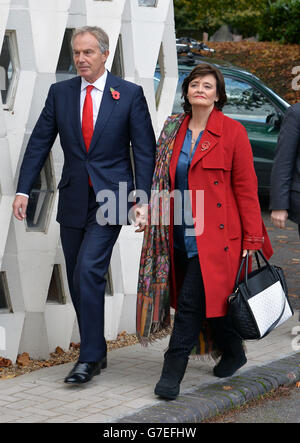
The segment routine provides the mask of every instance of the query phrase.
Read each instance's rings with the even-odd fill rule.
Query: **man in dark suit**
[[[155,138],[146,101],[141,87],[114,76],[106,70],[105,63],[109,54],[109,40],[107,34],[99,27],[83,27],[75,31],[72,40],[74,60],[79,76],[51,85],[44,108],[31,135],[21,166],[16,197],[13,206],[14,214],[19,221],[25,219],[29,193],[47,157],[58,133],[64,154],[64,162],[61,179],[58,185],[59,193],[57,220],[60,224],[61,241],[65,258],[70,292],[78,320],[81,342],[79,360],[65,380],[66,383],[85,383],[107,366],[106,343],[104,336],[104,298],[106,282],[105,277],[109,264],[113,247],[118,237],[122,225],[128,223],[128,211],[134,203],[132,192],[136,188],[149,198],[154,167],[155,149]],[[134,205],[132,210],[136,217],[136,227],[145,217],[145,205]],[[130,141],[132,145],[135,181],[134,186],[130,152]]]
[[[300,102],[287,109],[281,128],[278,140],[271,177],[271,186],[270,201],[271,219],[274,225],[280,228],[284,228],[287,218],[298,224],[299,237],[300,235]]]

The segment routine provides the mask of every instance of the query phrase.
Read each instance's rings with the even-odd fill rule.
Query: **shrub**
[[[261,40],[272,41],[280,41],[283,43],[295,43],[300,44],[300,34],[299,30],[300,16],[300,0],[277,0],[274,2],[269,2],[262,16],[259,28],[259,35]]]

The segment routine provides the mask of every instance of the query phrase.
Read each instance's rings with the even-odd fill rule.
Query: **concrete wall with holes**
[[[0,355],[15,361],[18,353],[27,352],[34,358],[47,358],[57,345],[67,350],[71,341],[79,341],[77,325],[67,286],[65,265],[59,238],[59,225],[55,222],[57,199],[56,187],[61,173],[63,159],[58,138],[54,145],[48,163],[53,190],[47,208],[47,214],[44,231],[32,230],[12,217],[11,207],[14,197],[20,164],[29,137],[43,106],[50,84],[56,81],[56,70],[64,36],[66,29],[86,25],[99,25],[108,32],[110,39],[110,55],[106,68],[111,68],[119,37],[121,34],[124,78],[142,85],[147,99],[154,127],[157,135],[166,117],[170,114],[177,83],[177,64],[172,0],[157,0],[155,6],[145,7],[147,0],[54,0],[49,2],[37,0],[0,0],[0,49],[4,43],[5,36],[11,36],[12,60],[9,69],[10,89],[6,104],[0,101],[0,262],[2,301],[0,312]],[[106,295],[105,328],[106,339],[115,339],[119,331],[135,332],[135,318],[136,290],[142,234],[136,234],[133,227],[124,227],[114,249],[110,267],[111,295]],[[53,268],[59,267],[60,284],[63,297],[61,302],[49,299],[49,289],[53,282]],[[163,75],[156,95],[153,78],[158,59]],[[0,88],[6,87],[1,79]]]

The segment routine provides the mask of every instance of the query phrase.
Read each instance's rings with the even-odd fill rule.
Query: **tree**
[[[283,43],[296,43],[300,44],[300,35],[299,31],[300,15],[300,0],[275,0],[269,1],[262,18],[259,30],[260,38],[263,40],[271,40],[280,41]]]
[[[268,0],[204,0],[174,0],[176,29],[180,32],[180,29],[196,29],[202,32],[206,31],[211,34],[217,30],[223,24],[227,24],[236,32],[241,33],[245,36],[256,35],[260,19],[264,11],[268,4]]]

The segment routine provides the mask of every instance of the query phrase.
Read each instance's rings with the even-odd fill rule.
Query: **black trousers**
[[[178,297],[177,310],[175,314],[173,330],[171,335],[168,349],[165,356],[174,355],[187,358],[198,340],[199,334],[206,316],[205,311],[205,293],[201,270],[198,256],[188,258],[184,252],[176,250],[176,260],[178,264],[184,272],[184,280]],[[212,331],[213,337],[217,344],[221,352],[225,352],[230,347],[232,343],[238,341],[241,345],[241,340],[234,331],[229,317],[217,317],[208,319]]]

